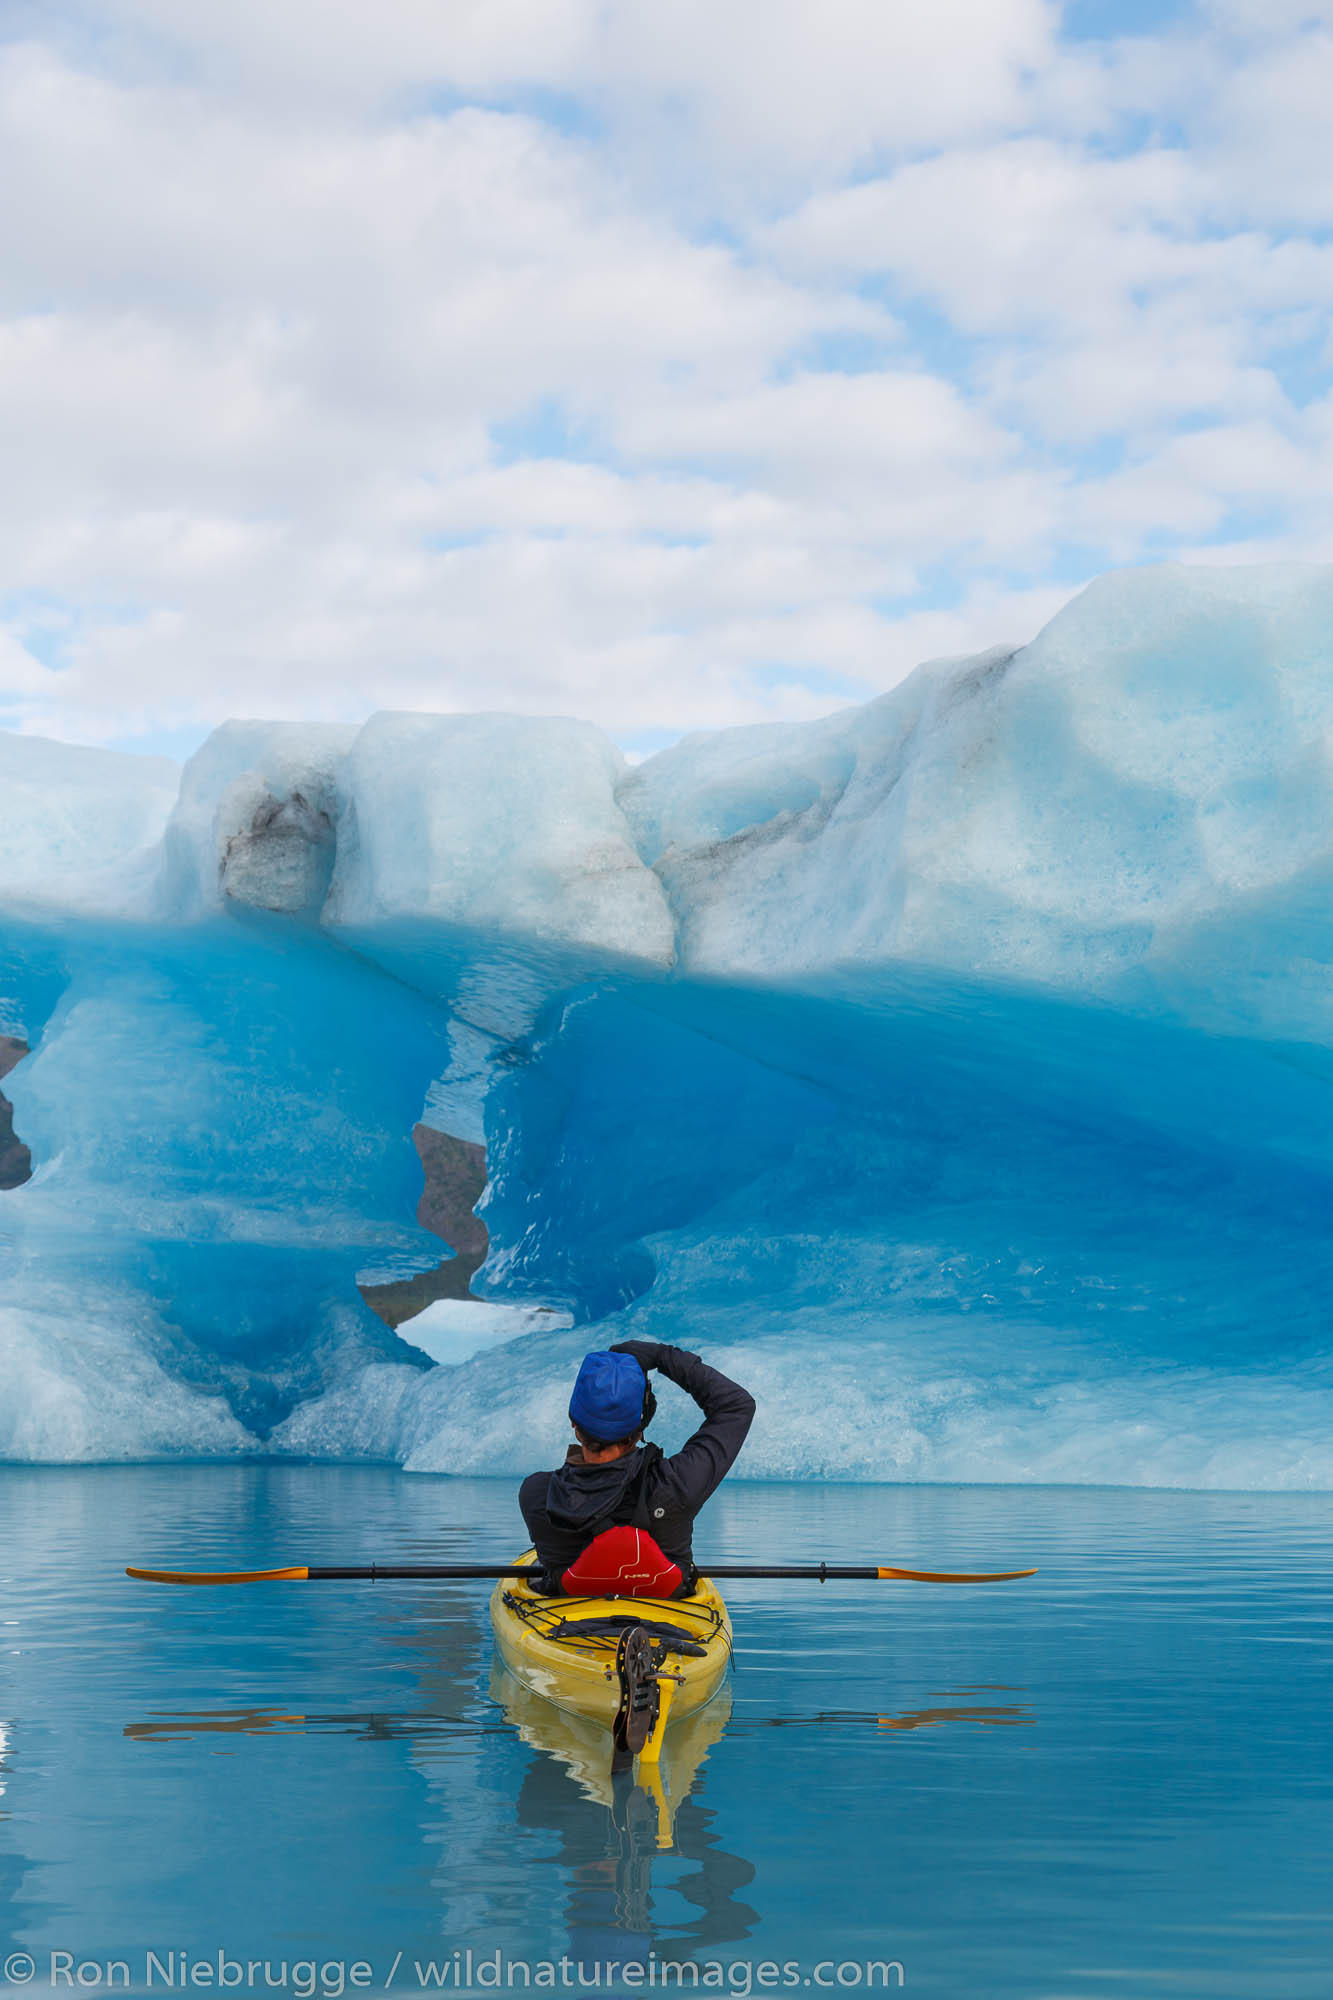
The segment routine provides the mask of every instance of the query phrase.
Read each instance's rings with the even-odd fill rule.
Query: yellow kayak
[[[635,1627],[647,1635],[659,1666],[660,1707],[648,1742],[638,1754],[642,1762],[656,1761],[668,1720],[692,1715],[713,1698],[724,1679],[732,1645],[731,1623],[721,1595],[707,1579],[701,1579],[692,1597],[683,1599],[547,1597],[519,1578],[499,1581],[489,1605],[498,1652],[514,1679],[564,1712],[612,1728],[623,1696],[616,1664],[625,1633]],[[535,1556],[529,1550],[517,1561],[531,1564]]]

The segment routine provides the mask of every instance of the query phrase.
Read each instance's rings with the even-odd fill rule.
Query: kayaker
[[[649,1556],[660,1550],[669,1587],[655,1587],[636,1594],[682,1595],[693,1589],[692,1529],[695,1517],[734,1463],[756,1412],[751,1394],[691,1352],[651,1341],[628,1341],[584,1357],[568,1409],[576,1440],[558,1471],[532,1473],[520,1487],[519,1504],[549,1593],[597,1594],[592,1570],[565,1582],[565,1576],[596,1540],[599,1556],[616,1555],[619,1544],[601,1539],[609,1529],[637,1529]],[[687,1392],[702,1409],[705,1419],[678,1452],[668,1457],[641,1437],[657,1406],[647,1376],[654,1370]]]

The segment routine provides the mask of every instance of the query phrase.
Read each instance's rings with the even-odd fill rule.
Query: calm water
[[[32,1954],[31,1992],[50,1992],[53,1951],[93,1982],[99,1965],[120,1960],[142,1987],[151,1951],[179,1982],[182,1952],[207,1986],[253,1991],[334,1992],[359,1962],[357,1984],[414,1995],[432,1977],[484,1992],[495,1973],[581,1991],[579,1968],[615,1962],[612,1991],[660,1989],[662,1962],[694,1961],[714,1991],[866,1986],[866,1963],[899,1961],[907,1990],[950,1996],[1326,1995],[1333,1987],[1333,1756],[1329,1748],[1331,1498],[1065,1489],[730,1486],[708,1510],[698,1548],[716,1559],[875,1559],[948,1567],[1042,1565],[1035,1582],[993,1587],[731,1585],[738,1662],[728,1695],[680,1740],[667,1771],[671,1797],[609,1787],[600,1753],[493,1678],[484,1586],[299,1585],[192,1592],[130,1583],[124,1562],[251,1566],[285,1561],[506,1559],[519,1546],[510,1484],[407,1477],[385,1468],[234,1466],[0,1470],[0,1892],[5,1954]]]

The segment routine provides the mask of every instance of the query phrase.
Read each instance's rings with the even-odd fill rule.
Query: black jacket
[[[611,1350],[632,1354],[647,1372],[653,1368],[688,1392],[704,1411],[704,1421],[677,1453],[665,1458],[653,1446],[641,1447],[606,1465],[586,1465],[576,1445],[558,1471],[532,1473],[520,1486],[519,1506],[550,1591],[559,1590],[559,1576],[603,1528],[632,1521],[643,1488],[639,1517],[665,1554],[680,1566],[688,1583],[693,1578],[692,1531],[694,1518],[730,1468],[745,1441],[756,1407],[748,1392],[689,1352],[659,1343],[629,1341]]]

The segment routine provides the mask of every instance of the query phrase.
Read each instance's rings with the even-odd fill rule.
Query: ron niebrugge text
[[[284,1991],[299,2000],[337,2000],[350,1990],[388,1991],[394,1988],[462,1994],[478,1991],[540,1989],[579,1992],[625,1988],[659,1991],[720,1991],[743,2000],[756,1990],[903,1988],[905,1972],[898,1959],[747,1960],[703,1961],[660,1958],[653,1950],[643,1957],[588,1962],[582,1958],[532,1959],[467,1948],[435,1959],[410,1958],[401,1950],[382,1968],[365,1959],[318,1959],[232,1958],[227,1952],[147,1951],[137,1960],[84,1958],[72,1951],[54,1950],[38,1958],[24,1951],[12,1952],[0,1969],[10,1990],[34,1986],[60,1990],[118,1989]]]

